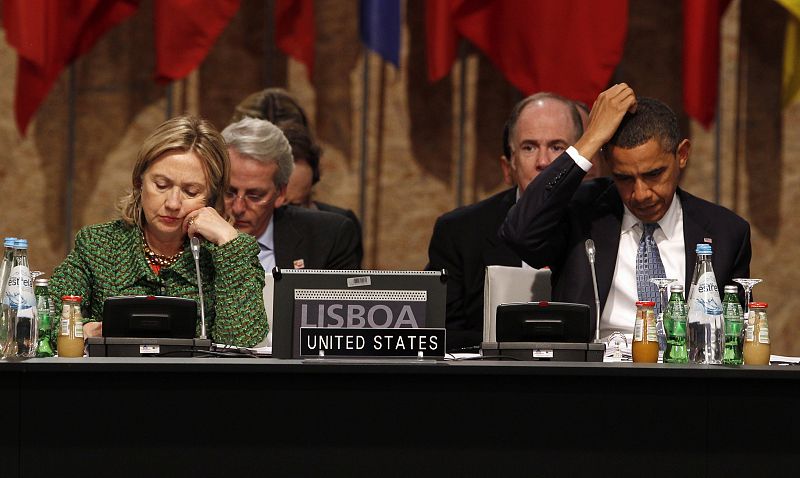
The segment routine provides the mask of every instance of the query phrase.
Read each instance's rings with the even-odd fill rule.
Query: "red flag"
[[[607,85],[622,56],[627,28],[628,0],[608,0],[601,2],[588,2],[581,0],[540,0],[521,2],[499,2],[488,0],[440,0],[428,2],[426,30],[429,34],[429,71],[432,79],[448,70],[450,22],[457,32],[481,49],[510,82],[526,94],[542,91],[550,91],[591,104],[597,96]],[[446,13],[448,9],[451,14],[448,20]],[[431,42],[440,44],[431,46]]]
[[[428,77],[433,82],[440,80],[448,74],[456,57],[458,33],[452,20],[456,8],[461,1],[445,0],[427,0],[426,5],[426,45]]]
[[[275,40],[278,47],[285,53],[306,66],[309,78],[312,78],[314,63],[314,47],[316,36],[314,17],[313,0],[277,0],[275,6],[275,19],[276,23]]]
[[[15,115],[19,131],[24,135],[32,118],[64,68],[74,60],[91,49],[98,39],[111,28],[134,13],[138,5],[138,0],[4,0],[3,5],[3,18],[7,41],[18,51],[18,67],[15,102]]]
[[[165,83],[183,78],[193,71],[205,58],[219,36],[239,9],[240,0],[162,0],[154,2],[154,19],[156,62],[156,80]]]
[[[700,122],[707,129],[714,120],[717,100],[719,65],[720,19],[731,0],[683,0],[684,41],[683,46],[683,100],[686,113]]]

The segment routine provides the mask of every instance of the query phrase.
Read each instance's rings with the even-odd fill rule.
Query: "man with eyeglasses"
[[[432,270],[448,269],[446,320],[448,350],[476,350],[482,341],[483,321],[483,292],[486,265],[525,266],[522,260],[501,241],[497,232],[507,213],[531,181],[570,145],[577,141],[583,132],[581,119],[572,101],[553,93],[541,92],[525,98],[514,107],[503,131],[503,154],[499,160],[504,179],[511,188],[477,203],[447,213],[437,219],[429,247],[429,262],[425,269]]]
[[[234,219],[236,228],[256,237],[260,248],[259,260],[267,272],[276,266],[282,268],[346,269],[359,269],[360,265],[356,251],[359,239],[355,225],[344,216],[326,212],[309,210],[285,204],[287,186],[294,164],[290,145],[280,129],[268,121],[251,118],[245,118],[226,127],[222,133],[227,144],[231,165],[229,189],[225,193],[226,212]]]

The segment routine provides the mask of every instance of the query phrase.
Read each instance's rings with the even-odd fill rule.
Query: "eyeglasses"
[[[224,200],[233,203],[236,199],[240,199],[245,202],[249,206],[261,206],[267,203],[271,196],[271,192],[259,193],[248,193],[241,195],[238,194],[232,190],[229,190],[224,193]]]

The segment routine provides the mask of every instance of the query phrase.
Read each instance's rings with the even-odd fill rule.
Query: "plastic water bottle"
[[[689,308],[688,321],[688,332],[689,358],[690,362],[705,364],[722,364],[724,341],[724,329],[722,307],[718,288],[711,260],[712,248],[710,244],[697,244],[696,249],[697,258],[688,303]]]
[[[10,272],[13,265],[14,245],[17,238],[6,237],[4,243],[4,254],[2,262],[0,266],[0,356],[5,356],[5,352],[9,339],[9,335],[13,336],[12,329],[14,324],[9,322],[9,313],[4,303],[5,292]]]
[[[4,313],[7,309],[7,322],[12,328],[9,335],[5,352],[6,357],[11,355],[30,357],[35,356],[38,332],[38,326],[36,322],[36,301],[33,288],[33,282],[30,272],[27,253],[28,245],[26,240],[18,239],[15,243],[13,262],[6,287],[3,303]]]

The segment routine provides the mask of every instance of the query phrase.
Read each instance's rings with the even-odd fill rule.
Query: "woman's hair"
[[[119,208],[123,220],[130,225],[145,226],[141,200],[142,176],[153,163],[166,154],[177,153],[193,153],[200,159],[207,184],[206,205],[213,207],[224,216],[224,193],[229,185],[230,164],[225,143],[221,135],[210,122],[194,116],[182,115],[168,120],[157,127],[144,141],[139,151],[132,175],[132,190],[120,199]]]

